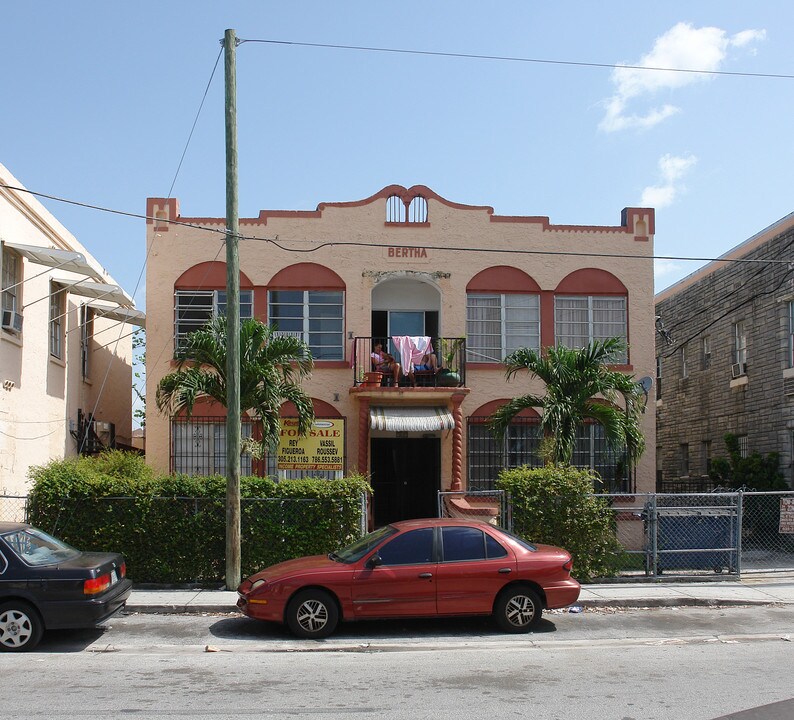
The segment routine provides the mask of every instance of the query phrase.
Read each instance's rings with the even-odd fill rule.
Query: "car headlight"
[[[252,591],[265,584],[266,584],[266,580],[264,579],[257,579],[257,580],[253,582],[251,586],[250,591]]]

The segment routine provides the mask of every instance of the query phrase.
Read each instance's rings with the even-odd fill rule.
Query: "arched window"
[[[221,262],[204,262],[191,267],[178,278],[174,285],[174,328],[175,350],[184,345],[188,334],[201,328],[214,317],[226,314],[227,297],[226,288],[226,264]],[[240,320],[253,317],[253,286],[250,280],[240,272]]]
[[[501,440],[497,439],[488,427],[489,418],[496,409],[508,401],[504,399],[487,403],[476,410],[467,420],[468,490],[493,490],[499,473],[502,469],[523,466],[540,467],[543,463],[539,453],[541,439],[540,418],[533,409],[524,410],[515,417]]]
[[[591,341],[617,337],[628,343],[628,291],[619,279],[607,271],[589,268],[575,271],[562,280],[555,291],[555,343],[571,348],[583,348]],[[628,363],[628,353],[624,351],[612,359],[614,363],[623,364]]]
[[[386,222],[393,223],[404,223],[406,219],[406,209],[404,204],[402,198],[397,195],[392,195],[387,200],[387,211]]]
[[[316,263],[297,263],[277,272],[268,285],[268,320],[277,332],[298,337],[308,344],[315,360],[344,360],[344,321],[345,283],[334,271]]]
[[[413,223],[426,223],[428,220],[428,206],[426,198],[418,194],[411,202],[408,209],[408,222]]]
[[[501,363],[508,354],[519,348],[525,347],[540,350],[540,286],[528,275],[515,267],[497,266],[483,270],[472,278],[467,287],[467,362]]]

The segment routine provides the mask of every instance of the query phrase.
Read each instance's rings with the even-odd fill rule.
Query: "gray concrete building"
[[[657,490],[694,491],[709,485],[705,481],[713,458],[728,456],[724,439],[727,432],[738,436],[741,454],[778,452],[780,456],[780,468],[790,485],[794,484],[794,212],[655,296],[657,332],[656,342]]]

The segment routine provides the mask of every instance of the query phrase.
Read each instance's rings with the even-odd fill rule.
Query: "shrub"
[[[226,480],[223,476],[156,475],[139,457],[114,451],[95,458],[82,457],[53,462],[33,469],[30,475],[34,482],[29,499],[29,522],[86,551],[121,551],[126,557],[130,577],[137,582],[178,584],[222,582],[225,566],[225,508]],[[360,536],[361,494],[371,490],[361,475],[339,480],[307,479],[276,482],[271,478],[241,477],[241,535],[242,569],[244,576],[272,563],[303,555],[327,553]]]
[[[593,487],[599,478],[590,471],[562,465],[548,465],[542,468],[523,467],[502,470],[497,481],[497,486],[508,492],[511,497],[514,529],[518,535],[531,542],[560,546],[569,551],[574,558],[573,575],[581,580],[588,580],[595,576],[612,574],[616,557],[621,550],[616,538],[614,515],[605,499],[593,497]]]

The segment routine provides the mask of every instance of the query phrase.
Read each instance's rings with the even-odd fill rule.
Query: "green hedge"
[[[573,576],[586,582],[596,576],[613,574],[616,560],[622,550],[616,538],[615,518],[606,500],[591,495],[598,477],[589,471],[567,466],[548,466],[534,469],[524,467],[502,470],[497,481],[497,487],[508,492],[512,501],[512,513],[514,532],[530,542],[555,545],[567,549],[573,557]]]
[[[225,477],[217,476],[155,475],[140,457],[113,450],[96,458],[79,458],[53,462],[33,469],[29,506],[29,522],[84,550],[115,551],[125,554],[129,576],[138,583],[211,584],[222,582],[225,571]],[[277,482],[270,478],[241,477],[241,545],[243,577],[276,562],[303,555],[327,553],[354,540],[361,534],[361,495],[371,489],[362,476],[353,476],[340,480],[308,479]]]

